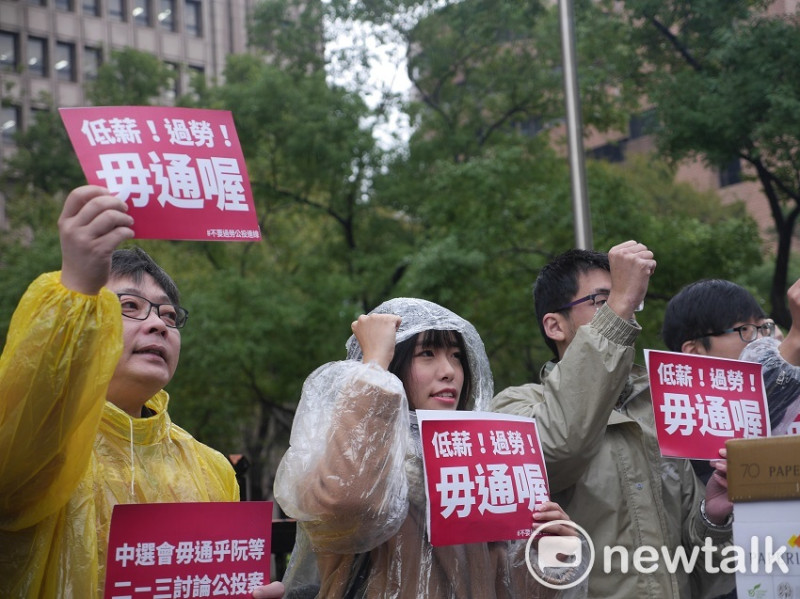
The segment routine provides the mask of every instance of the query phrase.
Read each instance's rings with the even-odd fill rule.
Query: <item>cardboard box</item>
[[[728,495],[730,500],[734,502],[787,499],[800,499],[800,436],[773,437],[731,440],[726,443],[728,466]]]
[[[800,435],[764,438],[731,440],[726,443],[728,454],[728,496],[734,502],[733,547],[740,548],[744,557],[742,571],[736,571],[737,595],[739,599],[800,599]]]

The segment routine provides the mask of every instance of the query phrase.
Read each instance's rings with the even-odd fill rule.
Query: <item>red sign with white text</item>
[[[760,364],[708,356],[651,350],[645,350],[658,442],[663,456],[709,460],[719,458],[719,451],[729,439],[770,436],[771,428]]]
[[[420,427],[426,485],[428,528],[431,545],[435,546],[519,539],[530,537],[532,525],[532,511],[535,506],[549,499],[549,490],[545,467],[535,421],[527,418],[484,412],[454,412],[435,410],[416,410]]]
[[[788,435],[800,435],[800,414],[799,412],[792,422],[788,427],[786,433]]]
[[[230,111],[148,106],[113,106],[102,107],[60,108],[59,112],[88,182],[105,187],[128,203],[136,238],[186,240],[258,241],[261,237],[245,162]]]
[[[206,597],[250,598],[254,587],[270,583],[272,502],[251,502],[161,503],[116,505],[112,513],[106,569],[105,599],[188,599]]]

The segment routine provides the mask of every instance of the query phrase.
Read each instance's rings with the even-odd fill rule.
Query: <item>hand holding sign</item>
[[[261,238],[244,159],[230,111],[170,107],[115,106],[107,107],[61,108],[60,114],[89,183],[105,187],[127,204],[136,221],[134,229],[137,238],[245,241],[257,241]]]
[[[713,474],[706,485],[705,504],[705,512],[709,520],[717,525],[723,525],[732,511],[733,507],[732,502],[728,498],[727,465],[727,450],[723,447],[719,452],[722,459],[718,460],[712,460],[711,463],[715,469]]]
[[[224,596],[234,598],[248,598],[255,595],[256,589],[262,598],[280,597],[283,589],[281,584],[269,584],[272,502],[207,502],[203,503],[165,503],[116,505],[112,514],[104,598],[109,599],[130,598],[131,589],[149,590],[151,597],[192,599],[196,597]]]
[[[531,513],[537,505],[550,501],[545,467],[535,421],[531,419],[491,413],[432,410],[416,410],[421,432],[428,507],[428,527],[431,544],[435,546],[528,538],[531,534],[533,518]],[[555,508],[551,507],[540,513],[542,522],[564,515],[557,504]]]
[[[712,460],[719,458],[719,452],[727,439],[770,436],[770,421],[760,364],[701,355],[645,350],[658,441],[662,456]]]
[[[280,582],[277,581],[254,589],[252,595],[253,599],[281,599],[284,595],[285,590],[284,585]]]
[[[558,503],[551,501],[546,501],[537,505],[533,512],[533,524],[532,529],[535,534],[536,530],[545,523],[560,520],[568,521],[569,517],[563,509]],[[560,524],[547,527],[548,534],[565,535],[576,535],[576,531],[573,527]]]
[[[122,241],[133,237],[133,219],[127,212],[127,206],[120,199],[110,195],[107,189],[96,186],[83,186],[72,191],[66,199],[58,223],[60,234],[62,254],[61,282],[65,287],[87,295],[96,295],[108,279],[112,253]]]

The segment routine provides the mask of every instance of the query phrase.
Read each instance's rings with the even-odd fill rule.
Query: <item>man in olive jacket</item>
[[[634,364],[634,342],[641,329],[635,320],[635,311],[643,301],[656,263],[647,247],[632,240],[613,247],[608,254],[584,250],[569,250],[542,269],[533,289],[537,317],[543,336],[557,358],[543,366],[540,383],[508,388],[497,395],[490,406],[492,410],[536,418],[546,461],[551,492],[573,520],[587,531],[596,549],[596,557],[589,579],[589,597],[670,599],[715,596],[734,587],[733,575],[719,573],[720,550],[731,542],[731,504],[727,500],[724,461],[715,462],[717,471],[706,489],[696,477],[688,460],[662,458],[657,444],[649,386],[645,369]],[[662,556],[665,549],[672,558],[681,547],[690,558],[694,549],[698,556],[693,568],[669,568]],[[634,551],[648,545],[658,552],[658,561],[644,561],[648,573],[635,571]],[[624,564],[619,550],[606,560],[605,549],[620,547],[628,554]]]

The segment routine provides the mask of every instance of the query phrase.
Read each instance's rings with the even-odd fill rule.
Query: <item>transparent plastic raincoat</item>
[[[59,273],[48,273],[32,283],[15,312],[0,363],[0,597],[18,599],[34,597],[88,599],[102,597],[108,535],[112,507],[119,503],[239,500],[234,471],[223,455],[201,444],[171,422],[167,411],[168,395],[162,390],[146,403],[156,415],[136,420],[104,400],[123,345],[119,300],[106,288],[97,296],[82,295],[62,287]]]
[[[794,425],[795,418],[800,414],[800,367],[790,364],[780,353],[780,345],[781,341],[773,337],[766,337],[757,339],[746,346],[739,359],[762,364],[762,374],[766,392],[773,436],[778,435],[792,434],[790,430]]]
[[[347,342],[347,360],[325,364],[306,379],[291,433],[290,446],[280,464],[275,481],[275,498],[287,514],[299,521],[296,545],[285,578],[288,599],[303,597],[434,598],[438,599],[552,596],[554,592],[537,584],[526,568],[523,542],[477,543],[433,548],[427,540],[424,490],[419,429],[399,378],[374,363],[362,364],[362,351],[354,335]],[[474,326],[450,311],[426,300],[399,298],[381,304],[372,313],[389,313],[401,316],[396,344],[428,329],[457,330],[464,337],[471,374],[473,410],[484,410],[493,395],[493,381],[483,344]]]

